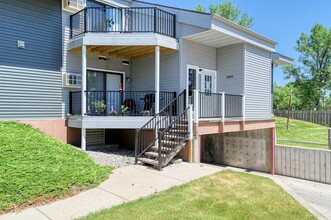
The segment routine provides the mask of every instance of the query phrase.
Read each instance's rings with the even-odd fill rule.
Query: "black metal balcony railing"
[[[151,116],[155,114],[155,91],[87,91],[86,94],[86,115],[89,116]],[[82,107],[81,102],[81,91],[75,92],[70,91],[69,96],[69,114],[74,115],[81,115],[81,111]],[[167,105],[176,97],[176,92],[160,92],[160,109],[164,108]]]
[[[88,32],[152,32],[176,38],[176,15],[167,12],[157,8],[153,7],[118,8],[110,7],[87,7],[80,11],[70,17],[70,29],[71,27],[70,37],[72,38]]]

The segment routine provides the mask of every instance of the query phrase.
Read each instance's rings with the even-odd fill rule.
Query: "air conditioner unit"
[[[82,78],[80,74],[66,73],[64,73],[63,76],[63,85],[64,87],[77,88],[81,88]]]
[[[63,0],[63,6],[64,8],[69,10],[72,11],[78,11],[86,7],[86,0]]]

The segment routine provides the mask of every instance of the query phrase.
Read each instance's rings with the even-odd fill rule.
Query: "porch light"
[[[131,81],[130,77],[126,77],[126,81],[129,82]]]

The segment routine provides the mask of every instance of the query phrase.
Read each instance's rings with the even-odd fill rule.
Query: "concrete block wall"
[[[271,159],[272,155],[271,153],[272,149],[272,129],[261,129],[259,130],[255,130],[239,132],[235,132],[220,134],[207,135],[201,136],[201,161],[207,163],[213,163],[232,166],[265,172],[271,172],[272,163]]]

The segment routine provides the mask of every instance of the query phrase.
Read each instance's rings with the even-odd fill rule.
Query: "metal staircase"
[[[135,162],[138,163],[138,161],[144,164],[149,164],[158,169],[161,169],[169,163],[185,146],[188,139],[190,130],[189,115],[190,107],[186,107],[186,92],[185,90],[149,121],[141,128],[136,131],[135,156]]]

